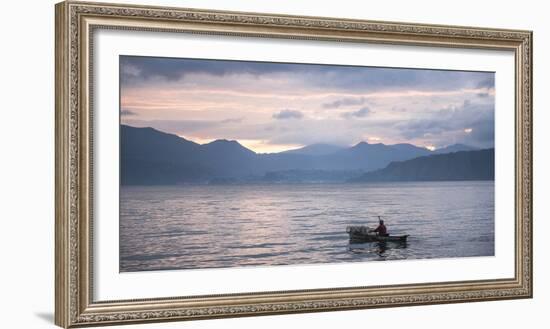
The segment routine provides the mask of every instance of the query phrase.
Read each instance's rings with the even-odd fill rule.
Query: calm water
[[[120,210],[120,271],[211,268],[222,267],[350,262],[380,260],[481,256],[494,256],[494,181],[469,182],[435,182],[355,184],[245,185],[134,187],[122,187]],[[384,216],[389,234],[410,234],[406,245],[388,243],[384,246],[376,243],[351,244],[345,231],[347,225],[377,225],[376,215]]]

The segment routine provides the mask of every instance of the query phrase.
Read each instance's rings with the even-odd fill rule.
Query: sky
[[[405,143],[435,149],[458,143],[483,148],[494,147],[495,82],[493,72],[481,72],[329,65],[256,62],[126,56],[120,56],[120,103],[121,123],[137,127],[151,127],[203,144],[218,139],[236,140],[246,147],[258,153],[278,152],[318,143],[351,146],[360,142],[392,144]]]

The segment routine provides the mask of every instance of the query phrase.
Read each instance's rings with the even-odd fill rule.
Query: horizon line
[[[386,146],[405,145],[410,145],[415,147],[424,149],[430,152],[434,152],[451,146],[460,145],[473,148],[480,150],[494,148],[494,146],[486,148],[481,148],[461,143],[456,143],[447,145],[443,147],[431,149],[425,146],[420,146],[410,143],[403,143],[387,144],[379,142],[375,143],[369,143],[368,141],[364,140],[348,145],[334,144],[323,142],[318,142],[284,150],[276,152],[258,152],[244,145],[239,140],[222,138],[214,139],[208,142],[200,143],[196,141],[180,135],[173,133],[164,131],[157,128],[148,126],[146,127],[138,127],[127,124],[121,123],[120,122],[120,126],[124,126],[136,129],[150,129],[166,134],[176,136],[182,139],[196,144],[201,146],[210,144],[218,141],[233,142],[237,143],[242,147],[256,154],[275,154],[282,153],[290,151],[299,150],[306,147],[316,145],[324,145],[340,147],[344,149],[348,148],[352,148],[357,146],[363,143],[370,145],[382,145]]]

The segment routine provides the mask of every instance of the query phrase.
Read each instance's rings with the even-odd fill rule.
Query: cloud
[[[431,138],[434,144],[441,146],[457,143],[463,143],[481,147],[494,147],[494,103],[489,104],[477,103],[468,100],[464,100],[463,104],[457,107],[453,106],[433,112],[423,118],[405,121],[396,123],[395,127],[404,138],[409,139],[414,139]]]
[[[176,81],[188,74],[196,73],[220,77],[235,74],[248,74],[256,76],[273,73],[282,72],[290,72],[298,70],[304,66],[297,66],[293,64],[261,62],[243,61],[213,60],[178,58],[150,57],[139,56],[120,56],[121,76],[123,82],[130,83],[138,81],[143,81],[154,78],[158,78],[170,81]]]
[[[393,68],[341,65],[262,62],[246,61],[170,58],[135,56],[120,56],[120,62],[121,82],[123,87],[139,84],[156,83],[160,81],[173,82],[183,80],[190,74],[199,74],[207,76],[221,78],[231,75],[249,75],[257,79],[265,76],[282,78],[286,81],[286,85],[290,86],[294,83],[301,86],[313,87],[319,90],[344,90],[348,92],[373,92],[383,90],[408,90],[412,89],[426,91],[456,90],[462,88],[494,88],[494,72],[479,72]],[[363,105],[365,100],[359,98],[338,100],[324,104],[324,108],[358,105]],[[231,78],[224,81],[230,87],[235,83],[235,79]]]
[[[476,72],[330,65],[300,64],[121,56],[120,61],[122,123],[138,126],[150,126],[194,140],[220,139],[257,140],[267,143],[286,145],[302,145],[320,142],[350,145],[373,136],[379,137],[382,143],[412,143],[416,145],[443,145],[461,142],[475,146],[494,144],[494,72]],[[472,128],[469,134],[463,130]]]
[[[345,106],[351,106],[362,105],[368,100],[364,97],[344,97],[346,98],[341,98],[334,101],[322,104],[322,107],[326,109],[339,108]]]
[[[137,115],[137,113],[133,111],[125,109],[123,109],[120,111],[120,115],[123,116],[133,116]]]
[[[494,73],[486,72],[455,71],[394,68],[368,67],[347,66],[328,66],[327,68],[319,69],[317,73],[319,77],[315,79],[311,79],[312,82],[321,87],[330,88],[337,88],[341,90],[369,92],[381,91],[400,90],[439,91],[449,91],[458,90],[464,88],[487,88],[494,87]]]
[[[291,119],[302,119],[303,117],[303,113],[299,111],[295,110],[291,110],[285,109],[272,115],[273,118],[278,120]]]
[[[240,117],[241,118],[231,118],[225,119],[220,121],[220,123],[224,124],[233,123],[239,123],[243,122],[244,118]]]
[[[494,122],[488,121],[481,121],[476,124],[472,129],[471,133],[466,134],[463,138],[464,143],[468,143],[482,146],[483,147],[494,147],[495,129]]]
[[[192,133],[198,133],[208,129],[213,129],[220,126],[220,123],[217,121],[199,120],[137,120],[131,119],[129,120],[125,120],[121,123],[137,127],[150,127],[166,132],[181,135],[188,135]]]
[[[372,113],[374,112],[368,107],[363,107],[356,111],[350,112],[346,112],[342,114],[342,117],[349,119],[356,118],[363,118],[368,116]]]
[[[479,88],[484,88],[493,89],[495,86],[495,77],[494,73],[488,73],[486,77],[485,77],[477,83],[476,87]]]
[[[271,144],[285,144],[308,145],[318,143],[322,143],[338,145],[353,145],[362,139],[362,130],[353,129],[349,129],[348,121],[336,119],[325,120],[321,125],[317,120],[307,119],[302,120],[294,120],[289,122],[285,122],[283,127],[281,121],[271,132],[270,130],[264,139]]]

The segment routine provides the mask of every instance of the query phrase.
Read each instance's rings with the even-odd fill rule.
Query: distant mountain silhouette
[[[344,181],[352,177],[356,177],[363,173],[383,168],[393,161],[404,161],[433,153],[427,149],[408,144],[385,145],[362,142],[348,148],[325,144],[314,144],[298,149],[278,153],[258,154],[241,145],[237,141],[217,140],[210,143],[201,145],[172,134],[161,132],[152,128],[137,128],[121,124],[121,185],[160,185],[194,183],[260,181],[292,181],[296,182],[311,181]]]
[[[420,157],[410,160],[390,163],[386,168],[366,173],[352,181],[359,182],[411,181],[442,181],[465,180],[494,180],[494,149],[486,149],[475,151],[463,151],[445,154],[432,155]]]
[[[280,152],[286,154],[294,154],[311,155],[315,156],[324,155],[328,155],[344,149],[344,147],[329,144],[325,144],[320,143],[316,144],[309,145],[301,148]]]
[[[256,173],[253,166],[257,156],[257,154],[241,145],[237,141],[221,140],[216,140],[210,143],[202,145],[200,150],[195,155],[200,162],[206,166],[211,167],[215,176],[235,176],[252,175]]]
[[[202,165],[194,156],[200,149],[201,145],[187,140],[175,135],[163,133],[152,128],[135,128],[123,125],[120,132],[121,148],[121,181],[122,185],[133,184],[156,185],[187,181],[199,181],[208,177],[212,174],[209,168]]]
[[[329,157],[325,157],[325,165],[332,169],[345,170],[363,169],[366,171],[370,171],[382,168],[393,161],[399,161],[411,159],[420,156],[426,155],[431,153],[428,149],[419,147],[409,144],[405,144],[387,145],[379,143],[374,144],[370,144],[366,142],[360,142],[354,146],[335,153]]]
[[[469,151],[480,150],[477,148],[462,144],[454,144],[443,148],[434,150],[433,153],[436,154],[441,154],[457,152],[462,151]]]
[[[224,140],[216,140],[212,142],[202,145],[202,148],[206,151],[216,155],[233,157],[234,156],[238,157],[241,156],[254,156],[256,153],[246,148],[236,141],[232,140],[228,140],[222,139]]]

